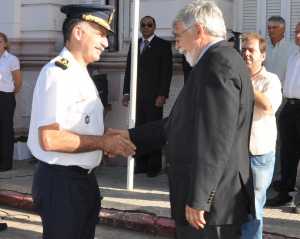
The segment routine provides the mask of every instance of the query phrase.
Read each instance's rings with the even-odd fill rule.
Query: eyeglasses
[[[180,33],[173,32],[174,37],[177,38],[182,38],[185,33],[194,26],[192,25],[190,26],[184,30]]]
[[[277,29],[281,27],[280,25],[268,25],[267,28],[269,30],[273,29]]]
[[[141,27],[144,28],[147,26],[148,28],[152,28],[153,27],[153,23],[141,23]]]

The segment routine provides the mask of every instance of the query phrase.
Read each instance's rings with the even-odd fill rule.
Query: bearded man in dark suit
[[[172,76],[172,58],[171,43],[160,38],[154,34],[156,27],[156,22],[154,18],[150,16],[144,16],[140,22],[140,29],[143,37],[139,39],[138,77],[137,84],[136,125],[140,125],[151,121],[163,119],[163,107],[169,94],[170,83]],[[159,149],[148,154],[136,156],[136,164],[135,173],[146,173],[150,177],[156,177],[161,170],[162,165],[161,160],[161,150]],[[130,79],[131,57],[131,49],[128,50],[127,63],[124,81],[123,96],[123,105],[128,106],[130,90]]]
[[[188,62],[193,66],[188,80],[179,95],[168,118],[125,131],[112,131],[112,133],[119,133],[133,141],[139,150],[146,152],[165,145],[166,156],[168,164],[168,170],[172,216],[176,224],[176,239],[236,239],[241,237],[241,224],[247,221],[249,214],[254,216],[254,197],[252,177],[248,158],[249,148],[249,135],[251,124],[254,100],[252,87],[248,70],[243,60],[236,50],[228,45],[225,41],[226,30],[222,12],[214,2],[197,0],[189,4],[179,12],[174,21],[173,26],[177,49],[184,54]]]

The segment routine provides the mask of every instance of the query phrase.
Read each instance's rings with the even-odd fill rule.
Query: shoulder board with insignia
[[[69,61],[65,58],[62,58],[60,59],[56,61],[55,60],[55,65],[63,69],[64,70],[68,68]]]

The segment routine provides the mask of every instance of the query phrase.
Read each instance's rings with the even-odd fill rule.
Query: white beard
[[[181,48],[178,49],[179,53],[180,53],[184,55],[186,60],[189,64],[192,68],[196,63],[194,58],[192,54],[192,53],[187,52]]]
[[[192,55],[193,54],[187,53],[184,54],[184,55],[186,59],[186,60],[190,65],[192,68],[196,63]]]

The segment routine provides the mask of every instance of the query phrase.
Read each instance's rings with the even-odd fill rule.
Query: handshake
[[[104,135],[102,136],[103,142],[102,151],[103,149],[104,154],[111,158],[119,155],[120,156],[127,157],[135,155],[136,147],[130,139],[129,133],[128,130],[126,130],[112,129],[110,128],[106,130]]]

